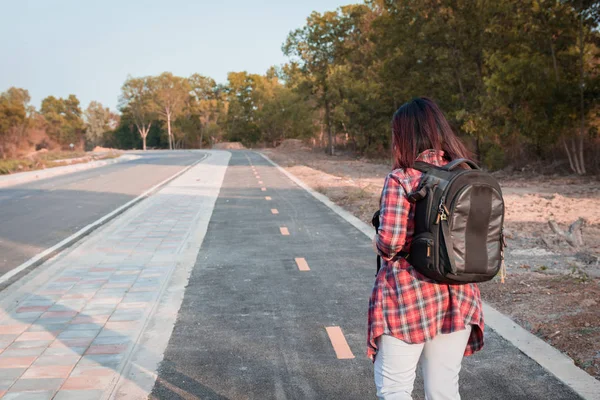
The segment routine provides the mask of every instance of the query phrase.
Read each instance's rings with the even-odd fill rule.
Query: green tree
[[[28,105],[30,100],[28,90],[12,87],[5,92],[0,93],[0,156],[4,159],[15,154],[18,148],[19,144],[24,138],[30,119],[30,114],[34,111],[32,107]]]
[[[333,108],[331,92],[329,82],[330,70],[333,65],[345,56],[345,49],[343,43],[350,27],[346,19],[342,18],[337,12],[329,12],[323,13],[313,12],[308,18],[305,26],[290,33],[282,49],[285,55],[292,57],[306,75],[310,76],[312,91],[317,100],[318,106],[324,108],[324,123],[327,131],[328,143],[328,153],[333,155],[334,149],[331,113]]]
[[[255,92],[256,82],[261,78],[260,75],[250,74],[246,72],[230,72],[228,76],[227,96],[228,106],[226,125],[228,140],[233,141],[240,141],[248,145],[256,143],[260,140],[260,131],[257,124],[255,112],[258,107],[256,103]]]
[[[205,141],[216,135],[221,137],[221,125],[226,120],[227,114],[227,102],[223,88],[217,84],[212,78],[206,77],[199,74],[193,74],[189,79],[189,85],[191,89],[191,97],[187,107],[186,114],[194,121],[188,123],[194,126],[193,130],[196,134],[197,144],[199,148],[203,147]]]
[[[175,144],[171,128],[171,121],[176,119],[181,113],[189,99],[189,94],[190,90],[188,80],[184,78],[178,77],[169,72],[165,72],[157,77],[151,77],[148,83],[151,89],[153,102],[155,110],[162,119],[167,123],[167,127],[169,142],[169,148],[173,149]]]
[[[119,101],[119,108],[123,115],[127,115],[129,120],[135,125],[142,140],[142,147],[145,151],[147,147],[147,138],[152,126],[153,122],[156,117],[154,109],[153,96],[150,84],[151,79],[147,77],[143,78],[135,78],[129,77],[121,88],[121,93]]]
[[[71,94],[65,99],[49,96],[43,99],[41,106],[41,114],[44,118],[46,123],[46,130],[50,138],[59,143],[64,148],[68,148],[71,143],[83,149],[84,140],[85,124],[82,118],[82,113],[79,101],[76,96]]]
[[[105,132],[115,129],[119,123],[118,115],[110,111],[109,107],[103,107],[102,104],[96,101],[91,101],[84,113],[87,128],[86,129],[86,139],[89,147],[91,148],[103,144],[104,136]]]

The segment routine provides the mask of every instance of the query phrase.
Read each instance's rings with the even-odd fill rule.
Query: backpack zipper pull
[[[439,204],[438,209],[438,214],[436,220],[436,225],[440,223],[440,220],[445,221],[447,220],[447,217],[449,213],[447,209],[444,204],[445,197],[442,197]]]

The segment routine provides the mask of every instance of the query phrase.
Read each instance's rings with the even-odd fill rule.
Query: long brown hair
[[[395,113],[392,120],[392,156],[394,169],[402,168],[404,169],[412,167],[418,155],[425,150],[431,149],[444,151],[445,157],[449,160],[460,158],[470,158],[470,153],[452,130],[442,111],[434,101],[425,97],[420,97],[412,100],[401,106]]]

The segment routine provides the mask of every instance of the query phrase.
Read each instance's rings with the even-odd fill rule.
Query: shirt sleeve
[[[376,245],[380,256],[386,260],[391,260],[401,251],[405,244],[410,206],[405,190],[400,183],[397,178],[390,174],[386,177],[381,198],[380,211],[380,223],[376,240]]]

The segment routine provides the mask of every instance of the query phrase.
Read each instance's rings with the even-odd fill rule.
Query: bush
[[[26,171],[31,169],[35,167],[35,161],[28,159],[7,159],[5,160],[0,160],[0,175],[4,175],[9,174],[16,172]]]
[[[490,171],[494,171],[502,169],[505,167],[505,154],[503,148],[496,144],[492,143],[489,143],[481,146],[481,152],[480,157],[482,166]]]

